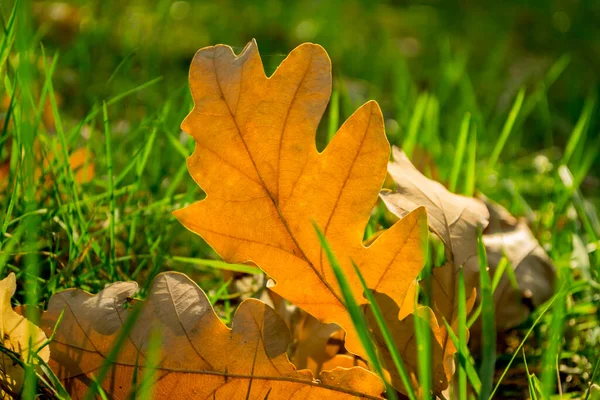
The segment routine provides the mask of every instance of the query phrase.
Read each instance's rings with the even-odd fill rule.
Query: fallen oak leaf
[[[441,184],[426,177],[414,167],[406,155],[401,149],[394,147],[392,151],[394,160],[388,164],[388,171],[396,185],[396,191],[384,191],[379,195],[390,211],[400,217],[419,207],[426,207],[429,226],[441,239],[444,243],[451,262],[456,266],[464,266],[473,271],[478,271],[477,256],[477,226],[487,227],[489,220],[489,213],[484,203],[477,199],[459,195],[450,192]]]
[[[496,324],[498,328],[504,330],[518,325],[527,319],[533,308],[539,306],[552,297],[554,292],[555,270],[551,260],[539,243],[529,228],[525,219],[518,219],[513,216],[503,207],[485,198],[485,203],[491,214],[490,224],[482,236],[486,249],[490,273],[494,274],[502,258],[506,256],[513,270],[519,288],[514,288],[505,273],[501,278],[497,288],[494,293],[494,300],[496,305],[502,304],[502,307],[496,307]]]
[[[368,366],[364,360],[355,355],[349,354],[336,354],[334,357],[324,362],[321,367],[322,371],[329,371],[339,367],[344,368],[360,367],[368,369]]]
[[[433,382],[449,382],[445,366],[442,344],[443,337],[434,312],[431,308],[419,305],[414,306],[413,312],[400,319],[390,318],[398,314],[402,315],[403,311],[398,306],[389,296],[376,292],[371,292],[380,309],[394,344],[405,364],[412,365],[418,365],[421,359],[417,345],[415,327],[416,317],[425,319],[430,330],[427,337],[431,337],[431,365]],[[375,327],[372,332],[374,341],[379,348],[386,348],[384,336],[377,323],[375,315],[370,307],[365,306],[365,314],[368,325]],[[393,384],[400,390],[404,390],[398,371],[394,369],[388,369]],[[384,351],[379,353],[385,365],[395,365],[389,351]],[[410,378],[417,391],[421,391],[421,386],[418,382],[416,374],[409,371]]]
[[[341,263],[359,304],[367,304],[351,263],[352,259],[363,272],[369,288],[385,294],[398,304],[403,304],[410,286],[424,266],[424,247],[427,228],[424,209],[416,209],[378,237],[369,247],[363,247],[362,240],[365,228],[385,177],[389,150],[380,108],[373,100],[360,107],[343,125],[323,152],[318,154],[315,143],[316,128],[328,102],[331,91],[331,67],[329,58],[322,47],[312,44],[303,44],[292,51],[270,78],[266,78],[256,44],[253,40],[237,57],[229,46],[220,45],[199,50],[192,61],[189,80],[195,107],[182,123],[182,129],[194,137],[197,147],[187,163],[190,174],[208,195],[205,199],[175,212],[175,216],[189,229],[203,237],[225,261],[234,263],[252,261],[277,282],[271,289],[325,323],[336,323],[346,331],[346,347],[350,352],[364,356],[364,352],[343,301],[333,273],[314,233],[313,222],[320,226]],[[448,382],[435,382],[438,390],[444,389]]]
[[[110,370],[100,385],[114,399],[126,399],[133,393],[133,375],[142,376],[147,365],[150,337],[154,330],[161,338],[159,364],[154,366],[156,377],[152,389],[154,398],[275,399],[303,398],[310,399],[378,399],[384,388],[379,378],[362,368],[338,369],[322,373],[319,382],[314,380],[311,371],[295,369],[285,354],[289,343],[289,333],[283,321],[270,307],[255,299],[248,299],[240,305],[233,318],[232,329],[228,328],[220,321],[203,291],[185,275],[173,272],[160,274],[153,280],[146,301],[131,300],[139,288],[135,282],[119,282],[108,286],[95,296],[81,290],[72,289],[57,293],[51,298],[48,309],[42,316],[41,325],[47,332],[52,331],[59,315],[64,309],[64,315],[51,344],[52,354],[50,365],[73,398],[83,398],[93,383],[93,376],[108,362]],[[125,342],[112,361],[107,358],[132,313],[137,311],[139,316],[127,334]]]
[[[433,307],[439,320],[447,322],[455,333],[458,333],[458,301],[459,285],[458,275],[461,268],[456,268],[450,262],[444,265],[433,269],[430,279],[431,283],[431,295],[434,304]],[[441,343],[443,343],[443,351],[444,365],[449,381],[453,375],[455,370],[454,355],[457,350],[447,331],[447,326],[444,324],[439,327],[440,331]],[[466,293],[466,306],[465,310],[467,315],[472,311],[477,299],[477,291],[475,287],[465,285]],[[469,340],[469,332],[467,329],[467,340]]]
[[[323,370],[329,370],[333,360],[343,348],[344,332],[337,324],[324,324],[309,314],[298,309],[296,314],[292,320],[293,324],[291,330],[293,341],[290,358],[295,365],[299,368],[308,368],[316,374]]]
[[[6,278],[0,281],[0,312],[2,320],[0,327],[0,333],[3,347],[25,362],[36,363],[35,354],[47,363],[51,355],[48,347],[40,348],[47,340],[45,333],[37,326],[15,311],[11,304],[11,298],[14,294],[16,289],[16,279],[14,273],[10,273]],[[0,398],[7,398],[18,397],[22,388],[25,372],[21,365],[13,361],[10,356],[2,352],[0,356]]]
[[[488,226],[489,214],[485,205],[479,200],[451,193],[441,184],[426,177],[414,167],[404,152],[398,148],[393,147],[393,162],[388,163],[388,172],[396,185],[396,191],[381,191],[380,196],[389,210],[400,218],[418,207],[426,207],[429,226],[444,243],[448,262],[443,266],[433,269],[431,277],[431,296],[433,309],[439,321],[446,320],[456,333],[458,328],[458,273],[461,266],[465,267],[465,284],[467,299],[467,314],[473,309],[477,295],[476,288],[479,271],[477,257],[477,226]],[[454,355],[456,349],[446,330],[445,323],[439,327],[447,379],[450,380],[454,373]]]
[[[364,361],[353,355],[343,354],[345,333],[337,324],[325,324],[296,306],[287,304],[286,300],[268,288],[259,299],[272,307],[285,322],[289,329],[292,337],[292,341],[288,353],[291,361],[298,369],[310,369],[316,376],[322,371],[331,370],[338,366],[342,367],[359,366],[368,367]],[[268,281],[267,287],[275,283]]]

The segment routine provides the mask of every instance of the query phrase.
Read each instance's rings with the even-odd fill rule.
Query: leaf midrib
[[[277,203],[268,189],[262,176],[259,171],[240,129],[236,118],[231,109],[222,89],[220,79],[216,65],[216,58],[214,53],[212,58],[213,64],[213,69],[220,94],[234,123],[236,130],[261,183],[264,191],[267,193],[272,205],[275,209],[289,236],[298,250],[299,250],[304,260],[318,277],[343,308],[346,309],[344,303],[340,297],[312,263],[307,256],[292,233]],[[240,82],[244,81],[243,80],[244,62],[241,66],[240,76],[241,74]],[[241,82],[240,84],[240,96],[241,94]],[[271,78],[269,76],[267,80],[268,82]],[[293,102],[292,100],[290,107]]]
[[[373,400],[381,400],[381,398],[369,395],[368,394],[337,386],[320,383],[314,381],[301,379],[288,376],[271,376],[259,375],[237,374],[226,372],[178,368],[159,367],[154,368],[159,371],[163,371],[169,374],[174,373],[219,376],[228,378],[239,379],[273,381],[279,381],[296,383],[313,387],[349,394],[363,398]],[[84,372],[62,379],[64,381],[75,379],[82,376],[87,376],[87,373],[91,373],[101,367],[91,370],[86,373]],[[123,362],[111,361],[112,365],[130,368],[135,368],[136,365]],[[91,351],[86,349],[86,351],[96,353],[106,360],[108,359],[102,354],[96,351]],[[54,342],[70,347],[74,347],[56,340]]]

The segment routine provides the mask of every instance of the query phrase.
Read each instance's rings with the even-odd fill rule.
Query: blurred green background
[[[191,57],[199,48],[219,43],[229,44],[238,52],[251,38],[256,38],[267,70],[271,72],[292,48],[306,40],[321,44],[332,58],[336,78],[346,78],[355,103],[372,98],[380,102],[387,118],[394,119],[399,125],[391,124],[390,136],[402,136],[406,126],[405,116],[411,114],[418,92],[429,91],[436,95],[440,105],[440,129],[443,136],[452,138],[458,123],[454,117],[468,110],[485,125],[500,115],[502,120],[520,86],[534,91],[554,63],[564,55],[569,64],[548,89],[545,97],[526,120],[526,133],[519,141],[508,144],[515,152],[554,146],[563,147],[580,112],[586,95],[597,95],[600,66],[600,2],[594,0],[522,1],[227,1],[167,1],[131,1],[35,2],[33,9],[38,34],[47,48],[60,51],[56,88],[64,94],[64,108],[83,115],[96,102],[111,94],[162,76],[163,82],[124,104],[124,112],[144,112],[139,108],[152,107],[163,98],[187,86],[185,76]],[[596,120],[590,130],[599,128]],[[482,136],[494,143],[496,138]]]
[[[59,58],[55,76],[55,89],[62,97],[61,110],[70,118],[81,118],[102,101],[158,78],[148,89],[122,100],[111,111],[111,120],[121,120],[120,130],[126,130],[170,99],[183,116],[189,108],[186,75],[191,58],[199,48],[219,43],[229,44],[238,52],[253,38],[257,39],[267,72],[272,72],[290,50],[302,42],[309,41],[321,44],[332,58],[336,87],[341,94],[340,122],[365,100],[374,99],[380,103],[387,121],[387,134],[393,144],[401,144],[415,124],[417,146],[427,147],[428,155],[441,166],[453,157],[463,116],[470,111],[478,140],[478,159],[488,157],[497,141],[508,113],[520,88],[525,88],[525,103],[501,157],[512,161],[541,150],[550,162],[557,161],[571,136],[586,101],[593,111],[599,90],[600,50],[600,2],[594,0],[524,1],[274,1],[164,1],[34,2],[32,9],[35,33],[50,54],[58,52]],[[581,161],[585,149],[597,142],[599,123],[594,112],[585,127],[590,142],[580,141],[573,158]],[[595,192],[599,182],[588,176],[581,187]],[[597,177],[600,163],[596,161],[586,171]],[[415,109],[424,104],[425,113],[415,121]],[[137,140],[137,136],[125,135],[123,141]],[[170,165],[161,174],[175,173]],[[325,141],[323,132],[319,141],[322,148]],[[536,184],[535,194],[542,194]]]

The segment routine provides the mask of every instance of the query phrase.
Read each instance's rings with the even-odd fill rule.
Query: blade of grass
[[[537,400],[537,393],[534,387],[532,380],[532,375],[529,371],[524,350],[522,352],[525,369],[528,382],[528,387],[531,400]]]
[[[462,267],[459,269],[458,290],[458,331],[459,345],[457,348],[461,356],[464,357],[467,351],[467,328],[466,324],[467,320],[466,313],[466,293],[464,275]],[[458,378],[459,400],[467,400],[467,376],[466,369],[463,365],[459,365]]]
[[[110,249],[107,255],[106,265],[107,265],[109,277],[113,280],[117,278],[115,261],[116,255],[115,228],[115,220],[116,212],[114,182],[112,157],[111,134],[108,117],[107,104],[103,103],[103,114],[105,138],[106,150],[106,158],[108,181],[109,205],[110,209],[109,214],[109,243]]]
[[[331,99],[329,105],[329,111],[328,118],[329,116],[328,125],[328,141],[331,141],[333,137],[337,131],[339,127],[339,108],[340,99],[339,90],[337,89],[337,85],[335,85],[331,95]]]
[[[520,352],[529,337],[541,320],[546,313],[552,306],[561,293],[566,289],[564,284],[563,287],[551,298],[535,320],[515,350],[511,358],[497,382],[493,390],[488,398],[490,400],[492,399],[499,388],[504,378],[508,372],[512,364],[517,356]]]
[[[470,382],[471,386],[477,397],[479,396],[481,388],[481,382],[477,372],[475,368],[475,364],[468,347],[466,349],[460,350],[460,344],[459,339],[454,332],[446,320],[443,320],[450,338],[455,346],[459,350],[457,354],[459,363],[461,367],[465,368],[469,382]]]
[[[591,377],[589,381],[589,386],[586,392],[586,395],[584,400],[589,400],[591,394],[591,390],[592,386],[595,382],[597,374],[599,370],[600,362],[600,357],[597,357],[593,369]]]
[[[467,162],[466,171],[467,171],[466,178],[464,182],[463,195],[471,197],[475,194],[476,177],[477,173],[476,169],[477,143],[477,124],[472,125],[471,133],[469,137]]]
[[[418,352],[418,371],[420,390],[423,399],[432,399],[433,375],[432,356],[431,331],[428,319],[422,315],[426,309],[422,307],[420,308],[416,308],[414,313],[415,335]]]
[[[478,248],[480,279],[480,286],[482,310],[482,339],[480,375],[482,383],[480,395],[479,399],[488,399],[492,390],[495,369],[496,355],[496,338],[495,315],[495,308],[492,288],[485,246],[483,240],[481,227],[478,227]]]
[[[428,101],[428,94],[423,92],[418,98],[412,115],[410,121],[407,134],[402,144],[402,148],[406,155],[410,158],[415,147],[417,143],[417,139],[419,130]]]
[[[99,369],[98,373],[95,378],[93,377],[94,384],[91,385],[85,396],[85,400],[92,400],[97,393],[102,396],[104,393],[101,386],[112,366],[117,360],[119,352],[125,343],[129,338],[130,333],[141,314],[143,307],[143,303],[137,303],[136,305],[130,308],[131,311],[124,321],[116,338],[112,347],[106,356],[105,360]]]
[[[8,22],[4,28],[4,35],[2,39],[2,43],[0,46],[0,73],[2,72],[8,58],[11,49],[15,39],[15,23],[17,15],[17,11],[20,7],[20,0],[16,0],[13,5],[11,13],[8,19]]]
[[[383,367],[380,361],[373,341],[370,335],[368,327],[363,315],[353,295],[349,282],[335,256],[332,249],[320,228],[313,221],[313,226],[315,230],[322,248],[326,254],[342,293],[345,305],[350,315],[361,342],[365,350],[371,364],[376,372],[385,384],[388,397],[392,399],[399,399],[395,390],[389,383],[385,377]]]
[[[552,314],[552,317],[548,332],[547,348],[544,351],[542,356],[541,377],[543,392],[544,396],[548,397],[553,393],[556,382],[556,357],[560,355],[562,344],[567,308],[567,290],[561,291]],[[569,266],[561,266],[558,271],[557,282],[562,282],[569,287],[570,275]]]
[[[156,329],[153,329],[150,335],[147,350],[145,353],[146,357],[141,381],[136,394],[137,394],[136,399],[144,400],[153,398],[152,390],[157,378],[157,369],[160,363],[162,340],[160,332]]]
[[[258,267],[254,267],[249,265],[241,264],[231,264],[223,261],[215,260],[199,259],[190,257],[172,256],[168,258],[173,261],[191,264],[199,266],[205,266],[217,269],[248,273],[251,274],[261,274],[262,272]]]
[[[470,127],[471,114],[467,112],[464,116],[461,125],[459,137],[458,142],[456,146],[456,150],[453,159],[453,164],[450,176],[449,185],[449,189],[451,192],[455,192],[462,165],[466,147],[468,135]]]
[[[523,103],[524,98],[525,94],[525,90],[521,89],[518,93],[504,125],[501,133],[489,159],[488,166],[489,170],[493,170],[509,137],[512,131],[512,129],[518,116]]]
[[[504,255],[500,260],[496,269],[492,282],[492,293],[494,293],[498,286],[503,273],[508,270],[506,267],[510,264],[508,259]],[[481,314],[482,306],[480,303],[477,308],[471,315],[467,323],[467,327],[470,328],[475,322]]]
[[[390,354],[393,361],[394,365],[400,376],[403,384],[408,396],[411,400],[416,400],[417,397],[410,382],[410,377],[403,362],[398,349],[394,342],[390,331],[386,323],[382,312],[372,292],[368,287],[366,282],[362,274],[353,260],[352,264],[359,279],[364,291],[364,295],[369,302],[369,306],[372,311]]]
[[[561,161],[561,164],[566,165],[568,164],[574,152],[582,138],[584,138],[587,133],[591,116],[595,107],[596,99],[595,95],[590,95],[586,100],[581,114],[571,134]]]

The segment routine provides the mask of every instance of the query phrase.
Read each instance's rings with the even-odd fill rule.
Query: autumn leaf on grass
[[[21,315],[15,312],[11,304],[11,298],[14,294],[16,289],[16,276],[12,273],[0,282],[0,302],[2,323],[0,333],[2,338],[2,346],[25,362],[36,363],[33,354],[37,352],[41,345],[47,341],[47,337],[41,329]],[[20,364],[13,361],[10,356],[2,352],[0,356],[0,398],[18,397],[23,383],[24,371]],[[45,347],[36,354],[43,360],[47,362],[50,357],[49,347]]]
[[[257,47],[253,40],[237,57],[229,46],[220,45],[199,50],[192,61],[189,80],[195,107],[182,123],[182,129],[192,135],[196,142],[195,152],[188,160],[189,173],[208,195],[205,199],[175,212],[176,217],[190,230],[200,235],[228,262],[254,262],[277,282],[273,290],[325,323],[336,323],[347,332],[346,345],[349,351],[365,356],[341,296],[335,278],[314,232],[313,221],[322,229],[348,277],[357,300],[365,304],[361,286],[351,264],[353,259],[363,273],[370,288],[387,295],[398,304],[403,304],[408,288],[424,266],[423,245],[427,229],[424,209],[416,209],[384,233],[370,247],[363,247],[362,240],[365,228],[385,177],[389,150],[379,105],[372,101],[359,108],[343,125],[323,152],[319,154],[315,145],[316,129],[327,105],[331,91],[331,63],[323,48],[314,44],[303,44],[291,52],[270,78],[266,78]]]
[[[381,197],[390,211],[400,217],[419,207],[424,206],[427,210],[429,227],[443,240],[449,255],[448,259],[456,266],[465,266],[470,270],[478,272],[477,249],[477,226],[484,228],[488,225],[489,213],[484,203],[477,199],[454,194],[449,191],[441,184],[426,177],[414,167],[404,152],[398,148],[394,147],[393,152],[394,161],[389,163],[388,171],[396,185],[396,190],[392,192],[385,191],[381,193]]]
[[[380,195],[390,211],[400,217],[422,205],[427,209],[429,227],[444,241],[448,261],[444,266],[433,269],[431,283],[431,293],[434,311],[441,322],[444,318],[456,333],[458,325],[458,274],[460,266],[465,266],[465,279],[467,299],[467,314],[475,303],[479,269],[477,257],[477,226],[488,226],[489,214],[485,204],[479,200],[451,193],[443,185],[424,176],[415,168],[402,150],[394,147],[393,152],[394,161],[389,163],[388,171],[396,185],[395,192],[383,191]],[[448,380],[453,373],[455,347],[447,334],[445,325],[440,322],[440,327]]]
[[[533,307],[537,307],[552,297],[554,291],[555,275],[555,270],[551,260],[534,236],[528,226],[526,220],[516,218],[500,205],[486,199],[486,204],[490,211],[491,218],[489,227],[484,233],[483,238],[492,275],[495,271],[501,259],[505,255],[513,268],[518,288],[513,287],[504,273],[494,294],[495,304],[502,307],[496,307],[496,324],[499,329],[507,329],[520,324],[529,316]]]
[[[108,362],[108,371],[100,385],[111,399],[126,399],[148,381],[142,381],[141,377],[154,375],[151,386],[152,398],[163,399],[316,399],[377,399],[383,391],[383,386],[376,376],[361,368],[344,369],[340,368],[321,374],[319,383],[308,370],[296,370],[285,355],[289,342],[289,331],[275,311],[258,300],[248,299],[241,303],[234,316],[231,329],[227,328],[218,318],[203,291],[185,275],[172,272],[158,275],[152,282],[146,301],[131,300],[139,288],[135,282],[123,282],[112,284],[95,296],[76,288],[52,295],[48,309],[42,317],[42,326],[47,332],[52,330],[60,314],[64,309],[64,315],[51,344],[52,355],[50,364],[72,397],[76,399],[84,397],[94,379],[98,379],[104,365]],[[108,358],[120,335],[126,338],[113,359]],[[154,334],[161,338],[158,347],[152,347],[150,338]],[[128,332],[123,332],[133,314],[138,316]],[[159,365],[148,365],[153,350]],[[137,378],[138,386],[133,385]]]

